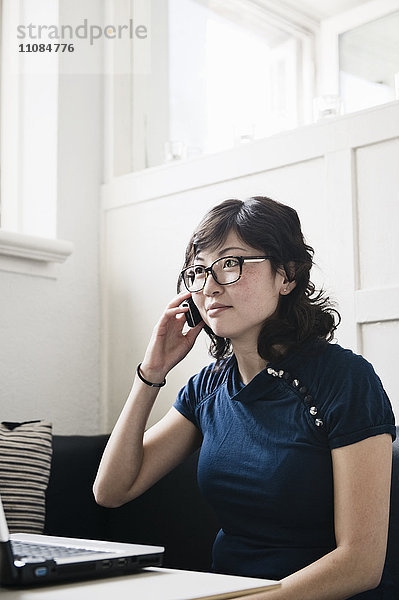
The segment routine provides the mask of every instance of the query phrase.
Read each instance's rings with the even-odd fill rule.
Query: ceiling
[[[366,4],[370,0],[275,0],[275,4],[285,5],[295,9],[317,20],[321,20],[333,16],[361,5]]]

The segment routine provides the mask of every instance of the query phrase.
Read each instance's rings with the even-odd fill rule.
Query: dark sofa
[[[211,562],[211,547],[219,526],[212,511],[200,495],[196,482],[196,469],[198,454],[193,455],[140,497],[117,509],[107,509],[96,505],[92,492],[92,485],[108,435],[92,436],[54,436],[52,466],[46,501],[46,515],[45,534],[162,545],[166,548],[164,566],[183,569],[208,570]],[[393,446],[394,450],[391,501],[391,513],[388,548],[388,564],[399,593],[399,428],[397,428],[397,439]]]
[[[109,509],[97,505],[93,497],[92,486],[108,435],[88,436],[55,436],[53,438],[53,451],[51,473],[46,496],[46,518],[44,534],[160,545],[165,546],[164,566],[193,570],[209,570],[211,561],[211,549],[218,527],[215,516],[200,494],[196,482],[196,466],[199,454],[193,455],[140,497],[119,508]]]

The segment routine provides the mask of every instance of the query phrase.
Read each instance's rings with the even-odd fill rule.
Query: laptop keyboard
[[[48,559],[71,557],[80,555],[97,554],[101,553],[106,554],[108,553],[106,552],[98,550],[93,550],[85,548],[39,544],[24,542],[14,540],[11,541],[14,557],[19,557],[31,560],[41,559],[39,560]]]

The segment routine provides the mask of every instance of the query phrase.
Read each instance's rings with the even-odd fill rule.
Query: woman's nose
[[[221,287],[214,278],[212,274],[213,273],[207,272],[207,276],[203,290],[204,295],[213,295],[216,293],[220,293],[221,289]]]

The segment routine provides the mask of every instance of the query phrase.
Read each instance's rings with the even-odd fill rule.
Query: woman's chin
[[[218,337],[231,339],[234,335],[234,327],[233,329],[230,323],[230,326],[225,323],[223,323],[221,319],[217,318],[211,319],[209,317],[203,320],[214,335],[218,336]]]
[[[216,323],[211,324],[213,325],[209,324],[210,328],[215,335],[222,338],[227,338],[231,339],[231,337],[233,334],[231,328],[224,327],[220,324]]]

